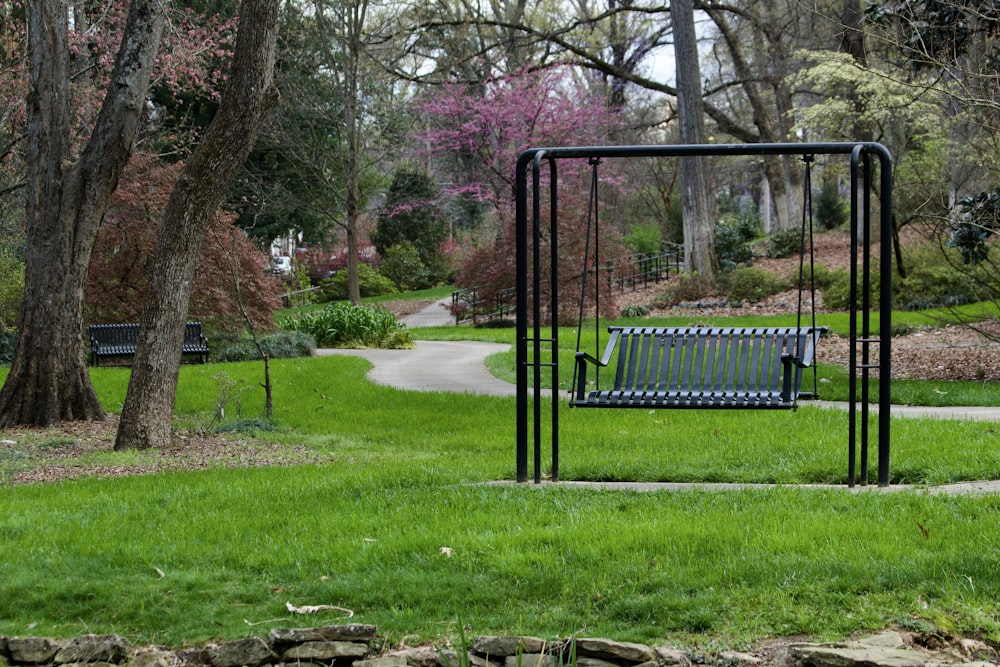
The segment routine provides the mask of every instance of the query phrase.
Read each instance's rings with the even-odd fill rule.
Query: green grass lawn
[[[341,613],[290,618],[284,603],[336,605],[354,610],[353,622],[376,623],[389,642],[439,640],[459,621],[476,633],[609,636],[625,640],[739,647],[774,636],[836,638],[889,626],[1000,636],[1000,497],[939,497],[912,490],[889,493],[796,489],[803,482],[843,482],[846,475],[847,416],[813,407],[782,413],[679,411],[560,411],[563,479],[781,482],[788,486],[745,491],[641,493],[481,484],[514,477],[514,400],[507,398],[408,392],[371,385],[364,376],[369,364],[353,357],[272,361],[277,431],[257,435],[259,445],[305,445],[324,463],[253,469],[224,469],[24,486],[0,485],[0,634],[66,636],[117,631],[137,642],[176,645],[263,634],[271,627],[341,623]],[[927,484],[1000,477],[1000,446],[995,423],[896,419],[893,424],[893,480]],[[262,410],[259,363],[183,367],[176,410],[182,427],[205,423],[218,397],[221,376],[244,387],[237,412],[255,418]],[[117,411],[124,396],[128,370],[101,367],[91,373],[106,408]],[[111,466],[137,455],[108,452],[102,463]],[[475,335],[502,341],[511,331],[482,330]],[[0,472],[31,461],[0,459]]]
[[[33,466],[31,450],[5,449],[0,457],[0,635],[54,635],[117,632],[135,641],[175,646],[266,633],[267,628],[342,623],[342,613],[291,618],[284,605],[328,604],[352,609],[352,622],[375,623],[390,643],[439,640],[461,621],[475,634],[524,633],[550,637],[577,634],[646,642],[743,648],[774,636],[805,635],[829,640],[889,626],[1000,637],[1000,497],[945,497],[909,490],[888,493],[796,488],[803,483],[844,483],[847,470],[847,416],[808,405],[792,412],[560,410],[562,479],[777,482],[784,486],[750,490],[646,493],[484,484],[514,476],[514,401],[510,398],[407,392],[373,385],[364,378],[368,363],[352,356],[271,361],[277,431],[254,434],[254,447],[273,450],[276,461],[289,446],[307,447],[321,463],[249,469],[231,468],[11,487],[9,473]],[[925,485],[1000,477],[1000,442],[995,423],[894,419],[892,481]],[[176,414],[182,431],[208,425],[223,385],[243,388],[227,412],[251,419],[262,414],[261,368],[256,362],[182,367]],[[892,399],[907,403],[1000,404],[998,389],[976,383],[894,382]],[[90,372],[106,409],[117,413],[125,396],[128,369],[100,368]],[[513,329],[418,329],[421,338],[468,338],[513,343]],[[846,373],[821,365],[825,398],[846,397]],[[112,468],[159,454],[106,451],[87,461]],[[571,373],[575,330],[561,331],[566,381]],[[513,352],[490,358],[495,374],[512,380]]]

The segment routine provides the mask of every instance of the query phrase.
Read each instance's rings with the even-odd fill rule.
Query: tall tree
[[[83,287],[98,226],[130,154],[145,104],[149,82],[164,25],[164,4],[155,0],[132,0],[108,90],[89,139],[78,159],[72,153],[71,134],[74,130],[70,96],[71,54],[68,42],[69,4],[64,0],[39,0],[27,3],[29,58],[25,298],[12,367],[0,395],[0,426],[21,424],[50,425],[63,420],[99,420],[105,417],[87,373],[83,344]]]
[[[673,21],[680,137],[682,144],[703,144],[706,138],[703,112],[701,79],[692,0],[671,0],[671,16]],[[710,280],[717,271],[717,260],[714,250],[714,219],[708,196],[705,158],[697,156],[681,158],[682,203],[685,250],[685,271],[695,271]]]
[[[241,6],[238,35],[230,74],[219,110],[184,168],[168,202],[161,224],[156,256],[140,326],[138,346],[114,449],[148,448],[168,445],[172,436],[172,421],[184,329],[187,316],[191,286],[208,221],[222,202],[232,180],[244,162],[269,111],[277,103],[278,94],[273,82],[273,76],[278,0],[244,0]]]

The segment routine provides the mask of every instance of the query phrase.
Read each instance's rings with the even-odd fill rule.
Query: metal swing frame
[[[516,176],[516,480],[528,482],[529,438],[533,445],[533,482],[542,482],[543,402],[547,396],[551,398],[548,440],[551,448],[550,479],[559,481],[559,391],[543,391],[540,380],[545,369],[551,372],[551,387],[559,387],[559,328],[553,325],[551,336],[542,337],[543,314],[554,324],[558,311],[558,161],[566,159],[594,159],[655,157],[794,156],[844,155],[850,158],[851,203],[850,208],[851,241],[850,348],[848,430],[848,485],[854,487],[858,479],[858,452],[860,444],[860,484],[868,484],[868,460],[871,370],[879,369],[879,390],[877,432],[877,481],[880,486],[889,485],[890,423],[892,250],[890,241],[892,230],[892,159],[886,147],[874,142],[713,145],[609,146],[531,148],[517,158]],[[879,295],[884,308],[879,311],[879,337],[872,334],[871,292],[872,288],[871,247],[875,161],[878,165],[879,230],[881,235]],[[548,280],[543,284],[542,236],[548,237]],[[548,192],[548,221],[543,220],[542,204],[545,188]],[[879,364],[871,363],[871,345],[879,345]],[[542,296],[548,293],[547,313],[543,313]],[[543,187],[543,167],[547,167],[548,183]]]

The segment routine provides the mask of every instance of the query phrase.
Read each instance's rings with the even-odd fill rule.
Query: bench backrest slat
[[[782,390],[783,360],[786,356],[798,361],[792,364],[792,392],[797,395],[802,379],[802,367],[811,364],[815,345],[824,329],[807,327],[797,328],[687,328],[609,327],[612,334],[605,357],[610,363],[611,346],[616,347],[618,357],[615,366],[614,392],[634,392],[641,394],[685,391],[703,395],[714,394],[713,402],[752,400],[742,394],[776,394]]]

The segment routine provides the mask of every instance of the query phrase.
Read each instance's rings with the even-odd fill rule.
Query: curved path
[[[489,355],[509,350],[510,345],[470,341],[417,341],[414,350],[387,350],[365,349],[359,350],[325,349],[317,350],[317,355],[327,356],[337,354],[362,357],[372,362],[374,367],[367,376],[377,384],[408,390],[425,391],[443,391],[501,396],[515,396],[516,386],[492,376],[486,367],[485,360]],[[1000,406],[964,407],[934,407],[894,405],[892,411],[893,416],[959,419],[978,421],[1000,421]],[[806,404],[826,409],[847,410],[847,402],[818,401]],[[878,406],[872,406],[873,413]]]
[[[426,391],[444,391],[501,396],[515,396],[516,386],[493,377],[485,366],[485,359],[490,355],[508,350],[509,345],[468,341],[418,341],[414,350],[344,350],[322,349],[317,351],[317,355],[339,354],[363,357],[372,362],[374,367],[367,376],[375,383],[407,390]],[[897,405],[892,407],[893,416],[959,419],[979,421],[1000,421],[1000,406],[974,407],[934,407]],[[404,323],[411,328],[426,326],[446,326],[454,322],[449,310],[450,298],[446,298],[429,305],[421,311],[404,318]],[[811,405],[827,409],[847,410],[848,404],[844,402],[817,401]]]
[[[496,378],[486,369],[485,358],[492,354],[509,350],[510,345],[468,341],[417,341],[413,350],[349,349],[317,349],[318,356],[343,355],[362,357],[372,362],[373,366],[367,377],[377,384],[403,389],[421,391],[446,391],[462,393],[473,393],[497,396],[513,396],[516,392],[516,386]]]

